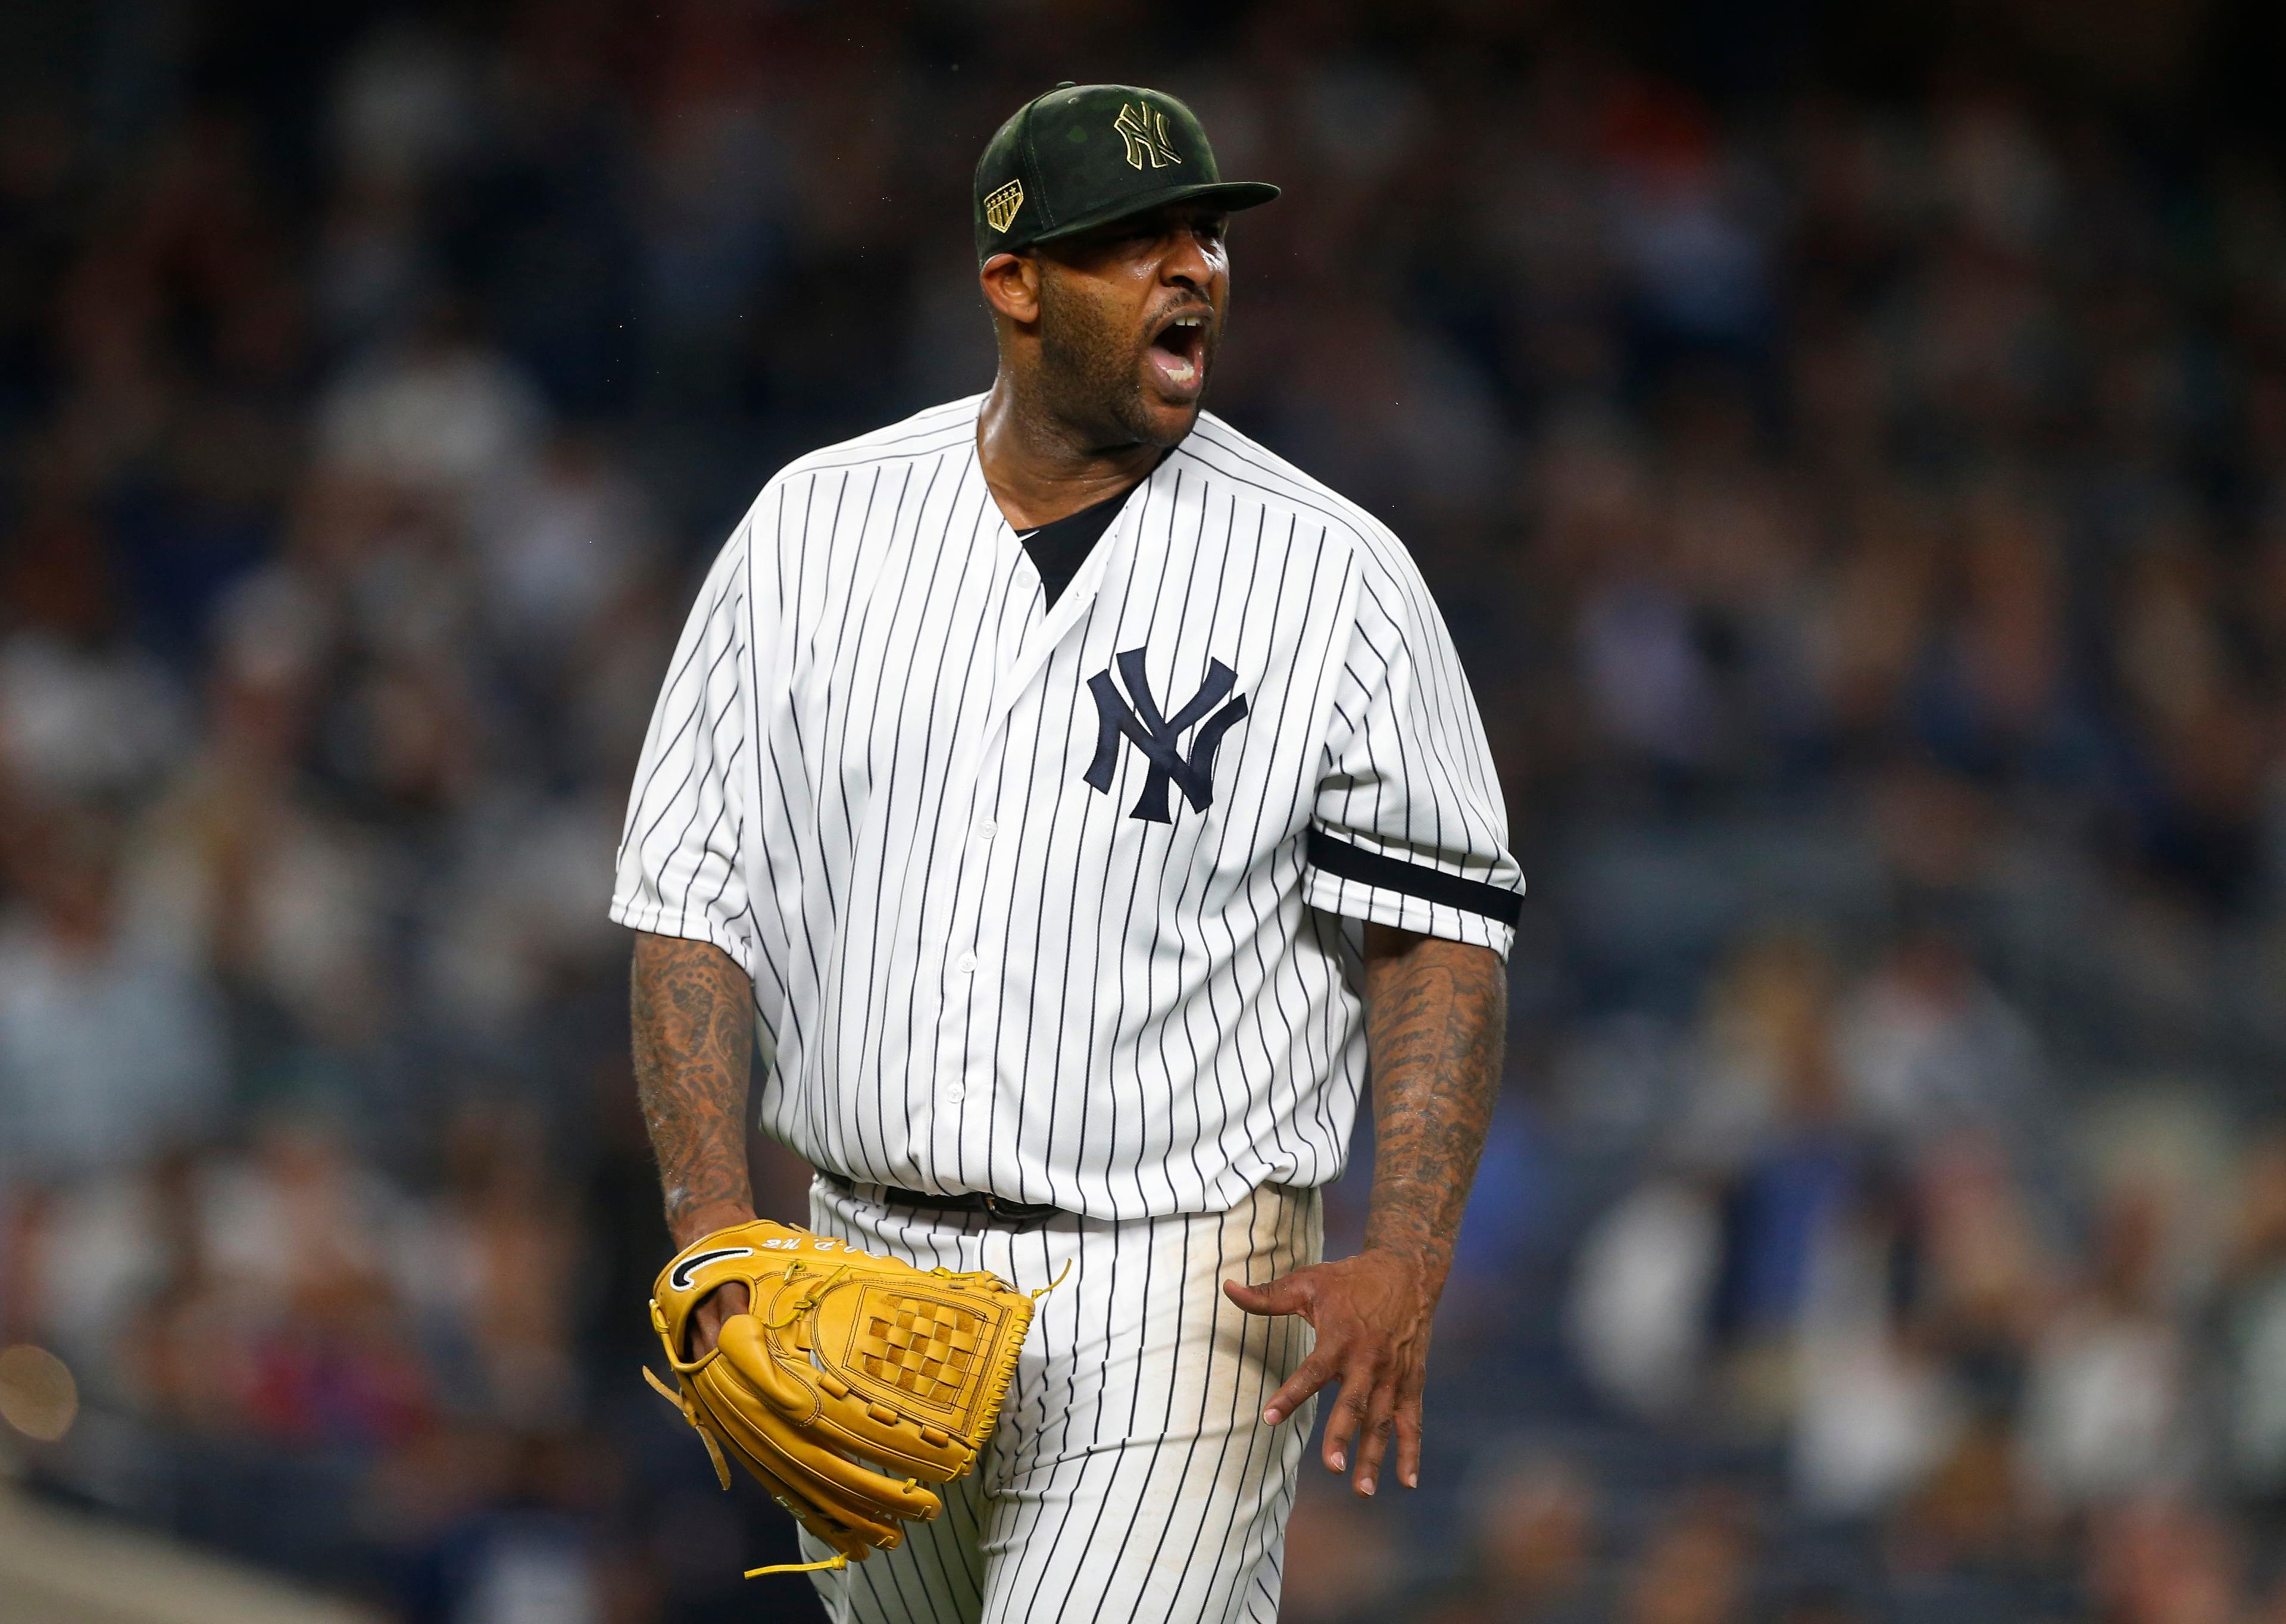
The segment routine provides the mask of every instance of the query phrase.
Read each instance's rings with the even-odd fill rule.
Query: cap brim
[[[1031,243],[1048,242],[1080,234],[1112,222],[1174,204],[1196,201],[1208,203],[1234,212],[1272,202],[1281,195],[1281,187],[1265,182],[1223,181],[1174,186],[1142,198],[1131,197],[1056,226],[1029,239]]]

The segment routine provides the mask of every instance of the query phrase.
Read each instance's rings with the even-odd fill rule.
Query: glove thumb
[[[779,1364],[768,1344],[761,1322],[751,1313],[741,1313],[724,1321],[718,1335],[718,1348],[782,1415],[805,1419],[816,1412],[817,1397]]]

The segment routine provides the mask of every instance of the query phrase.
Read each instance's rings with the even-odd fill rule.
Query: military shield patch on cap
[[[982,203],[987,221],[994,231],[1005,233],[1013,220],[1024,200],[1024,192],[1021,181],[1012,180],[987,195]]]

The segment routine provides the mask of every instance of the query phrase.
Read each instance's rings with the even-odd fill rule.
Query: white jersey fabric
[[[1405,550],[1379,522],[1210,414],[1136,489],[1052,610],[1036,569],[989,493],[975,447],[980,395],[800,459],[769,482],[714,563],[677,648],[650,726],[621,843],[611,918],[635,929],[715,942],[753,977],[762,1064],[761,1123],[820,1169],[865,1184],[946,1194],[981,1190],[1106,1221],[1231,1210],[1263,1185],[1317,1186],[1342,1171],[1367,1065],[1357,948],[1367,919],[1508,951],[1522,888],[1478,713],[1439,615]]]

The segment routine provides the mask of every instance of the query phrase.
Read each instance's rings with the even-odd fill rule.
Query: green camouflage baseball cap
[[[1187,106],[1163,92],[1136,86],[1064,83],[1021,107],[996,133],[978,163],[974,185],[974,230],[980,262],[1001,252],[1017,252],[1150,209],[1195,199],[1234,211],[1272,201],[1281,190],[1266,183],[1223,181],[1202,127]]]

